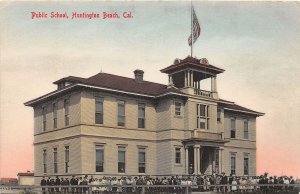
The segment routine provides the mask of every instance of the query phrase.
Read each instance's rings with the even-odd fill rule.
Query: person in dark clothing
[[[74,194],[76,192],[76,188],[73,186],[77,186],[78,185],[78,181],[76,180],[74,175],[73,175],[70,181],[70,185],[74,187],[71,187],[71,190],[72,194]]]
[[[222,172],[222,175],[220,184],[223,185],[227,185],[228,183],[228,178],[225,174],[225,172]],[[222,186],[221,188],[222,192],[227,192],[227,186]]]
[[[40,184],[42,187],[47,185],[47,180],[46,182],[45,177],[42,177],[42,179],[40,183]],[[45,194],[46,193],[45,188],[46,187],[42,188],[42,193]]]
[[[52,194],[53,192],[54,194],[55,188],[54,190],[55,183],[54,179],[51,178],[50,181],[51,190],[50,188]]]
[[[79,177],[78,181],[78,185],[81,185],[78,187],[77,192],[78,193],[82,194],[83,190],[82,186],[81,188],[80,186],[84,184],[83,183],[82,177]]]
[[[92,175],[88,182],[90,183],[94,181],[94,179]]]
[[[83,180],[82,183],[82,185],[86,186],[87,184],[88,186],[88,179],[87,175],[86,175]],[[83,187],[82,191],[83,191],[84,194],[86,194],[86,191],[89,189],[87,187]]]
[[[293,184],[291,185],[295,184],[295,182],[292,176],[290,176],[289,180],[289,184]],[[290,190],[294,190],[294,186],[290,186],[289,188]]]
[[[70,182],[68,178],[66,178],[64,182],[65,187],[65,191],[63,192],[68,193],[69,193],[69,188]]]
[[[55,189],[56,192],[59,192],[59,187],[61,184],[61,182],[58,176],[56,176],[55,184],[54,185],[56,186]]]
[[[47,186],[52,186],[51,185],[51,177],[48,177],[47,181],[46,182]],[[51,193],[51,189],[52,188],[48,187],[47,191],[48,189],[48,193]]]
[[[177,185],[177,182],[175,178],[174,177],[173,175],[169,181],[169,185]],[[177,188],[175,187],[170,187],[170,192],[173,193],[175,192]]]

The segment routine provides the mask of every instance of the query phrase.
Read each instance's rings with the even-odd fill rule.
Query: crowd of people
[[[43,193],[72,193],[85,194],[91,191],[95,194],[110,193],[142,193],[142,189],[146,193],[162,193],[160,194],[169,193],[185,193],[191,191],[213,191],[221,193],[233,192],[242,192],[269,191],[283,193],[280,191],[292,191],[297,189],[295,186],[295,181],[291,175],[290,177],[284,176],[279,177],[273,176],[268,176],[267,172],[263,175],[253,177],[249,176],[240,177],[233,175],[227,176],[223,173],[218,175],[214,173],[213,175],[200,175],[160,177],[138,176],[133,177],[129,176],[119,177],[107,177],[109,176],[98,177],[90,176],[78,177],[72,176],[72,178],[60,178],[57,176],[54,178],[48,177],[47,181],[44,176],[41,182],[41,186],[43,186]]]

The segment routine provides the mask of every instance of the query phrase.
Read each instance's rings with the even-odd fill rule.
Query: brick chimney
[[[135,77],[135,81],[141,83],[143,82],[143,77],[144,71],[142,70],[136,69],[134,72]]]

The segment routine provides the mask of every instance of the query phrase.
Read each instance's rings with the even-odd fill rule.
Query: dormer
[[[77,83],[84,83],[82,82],[86,79],[83,78],[71,76],[67,77],[65,77],[61,79],[54,82],[52,83],[57,85],[57,90],[61,89],[70,85]]]
[[[188,56],[188,57],[182,60],[180,59],[175,59],[173,64],[159,71],[168,74],[169,78],[169,85],[175,87],[188,94],[201,96],[201,97],[218,99],[216,78],[218,73],[222,73],[226,70],[221,69],[210,64],[208,60],[205,58],[198,59],[193,57]],[[201,80],[211,79],[211,89],[212,90],[208,91],[201,89]]]

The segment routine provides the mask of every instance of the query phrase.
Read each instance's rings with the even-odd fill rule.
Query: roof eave
[[[163,97],[169,95],[173,95],[185,97],[189,97],[187,96],[189,95],[183,94],[172,92],[168,92],[161,94],[155,97],[158,98]]]
[[[34,105],[35,104],[45,99],[61,93],[71,89],[75,87],[76,85],[77,87],[77,84],[73,84],[73,85],[68,86],[65,88],[63,88],[59,90],[55,91],[52,93],[47,94],[41,97],[33,99],[33,100],[28,101],[24,103],[25,106],[29,106],[33,107]]]
[[[225,108],[224,106],[224,110],[227,110],[236,112],[240,112],[253,115],[260,116],[264,116],[265,114],[266,113],[256,112],[246,111],[235,109]]]
[[[25,106],[32,106],[32,107],[36,104],[46,99],[55,95],[57,95],[69,90],[75,87],[79,87],[77,86],[83,87],[97,89],[112,92],[117,92],[131,95],[143,97],[152,98],[154,99],[169,95],[175,95],[179,96],[188,97],[187,95],[174,92],[168,92],[158,95],[154,95],[142,94],[133,92],[129,92],[121,90],[108,88],[104,87],[95,86],[86,84],[82,84],[79,83],[75,84],[74,84],[67,88],[64,88],[60,90],[58,90],[52,93],[39,98],[34,99],[30,101],[24,103]]]
[[[185,65],[192,65],[194,66],[198,64],[190,63],[188,64],[182,64],[182,65],[171,68],[169,67],[171,66],[169,66],[165,68],[160,70],[161,73],[165,73],[167,74],[171,73],[175,71],[179,68]],[[207,66],[208,67],[198,67],[201,68],[205,68],[209,69],[209,70],[214,72],[215,74],[219,74],[225,72],[225,70],[220,68],[215,67],[211,67]]]

